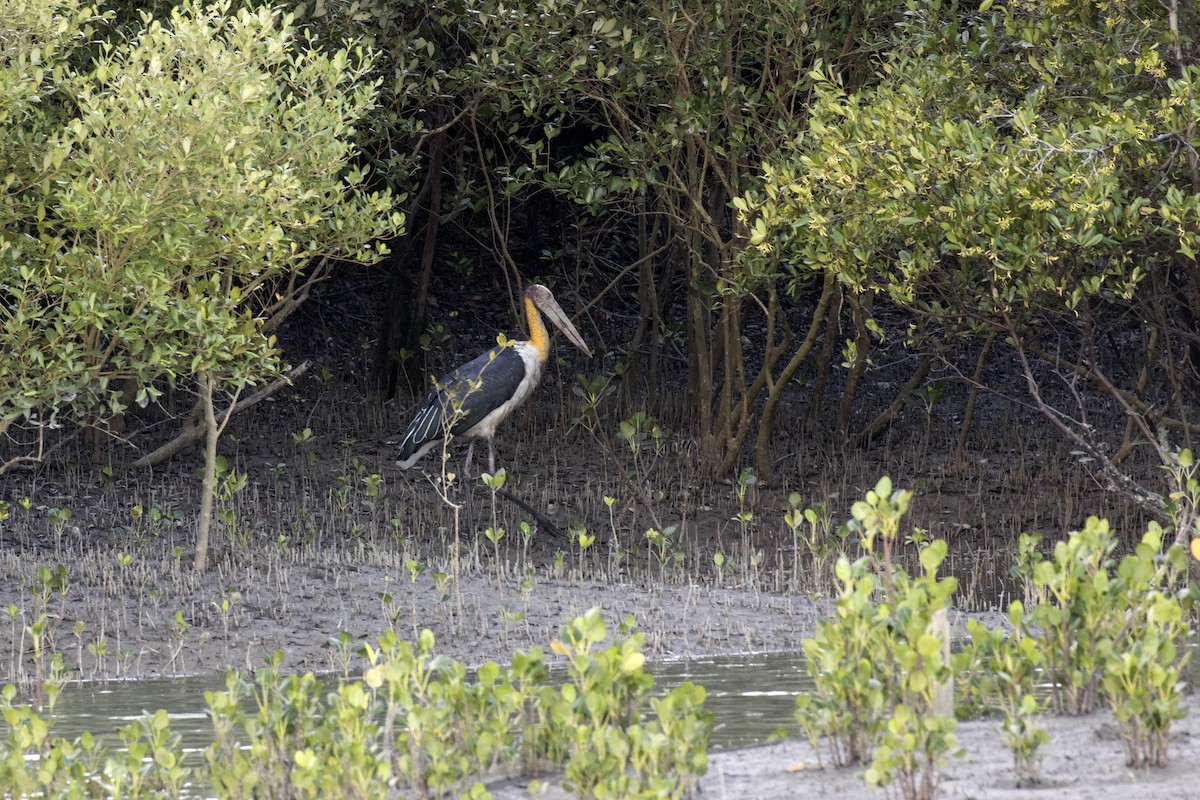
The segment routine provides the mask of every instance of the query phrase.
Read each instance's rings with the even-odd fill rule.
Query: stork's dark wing
[[[427,395],[405,433],[400,445],[399,458],[402,463],[409,460],[425,445],[443,438],[448,426],[450,434],[459,435],[466,433],[489,413],[514,396],[526,373],[526,364],[513,347],[498,347],[464,365],[438,381],[437,386]]]

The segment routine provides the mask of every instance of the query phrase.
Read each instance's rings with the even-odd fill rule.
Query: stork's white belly
[[[511,398],[490,412],[467,432],[465,436],[489,439],[494,436],[497,426],[518,407],[527,400],[539,382],[543,363],[538,359],[536,349],[527,342],[519,342],[512,347],[525,364],[525,375]]]

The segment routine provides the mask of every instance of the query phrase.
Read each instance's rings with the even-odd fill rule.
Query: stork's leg
[[[466,529],[470,535],[474,535],[473,505],[472,500],[474,485],[474,481],[471,471],[471,463],[475,438],[471,438],[469,444],[467,453],[464,463],[461,484],[463,488],[463,501],[465,508],[465,519]]]
[[[487,438],[489,453],[489,474],[495,475],[496,471],[494,461],[494,448],[492,436]]]
[[[462,481],[468,485],[473,481],[470,471],[473,451],[474,439],[472,438],[469,443],[468,450],[465,459],[463,470]]]

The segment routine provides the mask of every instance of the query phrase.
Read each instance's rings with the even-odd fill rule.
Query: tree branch
[[[133,467],[150,467],[166,461],[196,442],[205,434],[207,428],[205,423],[202,403],[199,400],[184,422],[183,430],[172,440],[133,462]],[[310,362],[305,361],[258,392],[240,401],[236,397],[221,414],[223,420],[219,429],[223,429],[232,415],[252,407],[285,386],[289,386],[309,369]]]
[[[1040,413],[1047,419],[1069,440],[1099,465],[1101,473],[1107,478],[1109,490],[1119,492],[1140,506],[1158,515],[1166,514],[1166,503],[1162,496],[1145,488],[1115,466],[1100,447],[1063,421],[1063,414],[1044,401],[1026,355],[1026,349],[1016,328],[1008,315],[1004,313],[1005,326],[1018,356],[1029,393]]]

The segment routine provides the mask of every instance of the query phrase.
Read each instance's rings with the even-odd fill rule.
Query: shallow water
[[[189,766],[199,766],[202,762],[201,752],[212,741],[212,730],[204,695],[206,691],[225,689],[223,677],[201,677],[150,679],[74,684],[66,687],[56,707],[52,722],[52,734],[70,740],[88,732],[103,738],[106,746],[115,747],[120,744],[118,731],[147,713],[163,709],[168,712],[171,730],[180,734],[182,747]]]
[[[706,707],[714,716],[713,748],[739,747],[762,742],[781,726],[796,734],[793,712],[796,693],[811,685],[803,669],[803,657],[795,653],[725,656],[650,664],[657,691],[663,693],[687,680],[706,687]],[[79,684],[66,687],[58,703],[52,724],[54,734],[71,740],[87,731],[102,737],[111,748],[120,743],[116,732],[145,713],[162,708],[168,712],[171,729],[181,735],[181,744],[191,766],[202,765],[202,750],[211,742],[212,732],[204,692],[224,689],[223,677],[197,677]],[[565,680],[565,671],[556,668],[550,672],[552,681]]]
[[[804,657],[796,652],[723,656],[650,665],[658,690],[665,691],[687,680],[704,686],[706,693],[705,708],[713,714],[714,729],[711,746],[718,748],[742,747],[766,741],[777,729],[784,727],[792,737],[799,735],[794,716],[796,695],[812,688],[812,681],[804,670]]]
[[[712,657],[650,664],[656,692],[663,693],[687,680],[706,687],[706,707],[714,716],[713,749],[730,749],[764,742],[782,727],[792,736],[801,735],[794,720],[795,696],[812,685],[804,670],[804,657],[792,652]],[[72,739],[87,731],[102,737],[109,748],[120,744],[116,731],[148,711],[166,709],[173,730],[180,734],[186,766],[203,767],[203,750],[210,743],[212,732],[203,693],[224,688],[223,677],[123,681],[69,686],[64,692],[52,721],[54,735]],[[1200,648],[1194,638],[1187,644],[1192,655],[1184,677],[1194,687],[1200,679]],[[550,673],[552,682],[566,679],[565,669],[557,668]]]

